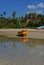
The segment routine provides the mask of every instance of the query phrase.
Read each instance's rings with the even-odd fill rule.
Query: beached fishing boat
[[[26,36],[28,32],[27,30],[23,30],[17,33],[19,34],[17,35],[22,36]]]

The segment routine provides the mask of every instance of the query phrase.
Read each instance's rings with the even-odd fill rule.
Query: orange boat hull
[[[26,36],[28,32],[27,30],[23,30],[17,33],[22,36]]]

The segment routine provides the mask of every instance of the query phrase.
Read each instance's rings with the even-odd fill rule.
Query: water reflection
[[[16,38],[13,40],[14,39],[10,40],[4,40],[6,39],[2,40],[1,38],[0,43],[0,65],[44,65],[44,40],[36,39],[32,39],[22,38],[16,39]]]
[[[20,40],[21,42],[29,47],[34,47],[42,45],[44,45],[44,40],[40,39],[33,39],[21,38]]]
[[[16,46],[14,42],[13,43],[12,45],[15,49],[16,47]]]
[[[14,47],[15,48],[16,48],[15,41],[0,41],[0,46],[4,47],[4,48],[8,47],[8,43]]]
[[[27,43],[29,39],[24,37],[19,39],[21,40],[20,41],[23,43]]]
[[[11,44],[15,49],[16,47],[16,43],[20,43],[24,44],[29,47],[34,47],[42,45],[44,45],[44,40],[40,39],[42,40],[38,39],[31,39],[23,37],[23,38],[16,39],[15,37],[14,41],[11,41],[7,40],[9,41],[4,40],[0,40],[0,46],[3,46],[5,49],[7,47],[8,43]],[[6,44],[6,42],[7,42],[7,43]]]

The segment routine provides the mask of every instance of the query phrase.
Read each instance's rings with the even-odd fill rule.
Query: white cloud
[[[31,12],[32,13],[43,14],[43,10],[33,10],[35,11],[30,11],[26,12],[27,14]]]
[[[39,3],[37,6],[37,7],[44,8],[44,3]]]
[[[28,5],[27,8],[34,9],[35,7],[35,5]]]
[[[44,8],[44,3],[40,3],[36,5],[28,5],[27,8],[31,9],[40,8]]]
[[[38,14],[43,14],[43,10],[36,10],[35,12]]]

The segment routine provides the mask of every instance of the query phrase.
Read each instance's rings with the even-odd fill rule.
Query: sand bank
[[[44,39],[44,28],[43,30],[33,29],[25,29],[28,30],[28,34],[27,34],[26,38],[35,38],[40,39]],[[4,35],[10,37],[17,37],[18,38],[17,34],[19,34],[17,33],[23,29],[0,29],[0,35]]]

